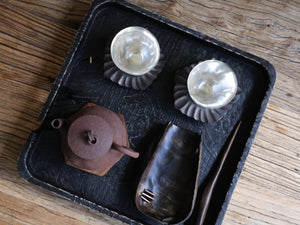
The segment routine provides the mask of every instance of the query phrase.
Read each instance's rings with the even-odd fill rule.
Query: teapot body
[[[51,124],[54,129],[59,129],[61,136],[61,147],[66,164],[97,175],[102,176],[116,163],[124,156],[125,153],[112,146],[119,146],[129,152],[138,157],[138,154],[132,150],[128,150],[129,146],[128,136],[124,118],[122,115],[100,106],[92,103],[89,103],[67,119],[54,119]]]

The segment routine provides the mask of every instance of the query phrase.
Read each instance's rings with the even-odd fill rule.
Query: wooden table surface
[[[300,88],[300,0],[231,0],[227,1],[221,0],[172,0],[168,1],[150,0],[131,0],[134,3],[191,28],[270,61],[274,66],[277,72],[276,84],[244,168],[229,205],[223,224],[300,224]],[[0,224],[119,224],[119,221],[85,208],[22,180],[17,171],[17,159],[31,130],[37,129],[41,123],[37,122],[37,118],[72,42],[78,28],[90,4],[89,0],[41,0],[0,0],[0,99]]]

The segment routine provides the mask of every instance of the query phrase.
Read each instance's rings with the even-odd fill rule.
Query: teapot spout
[[[55,129],[59,129],[63,126],[64,120],[65,119],[57,118],[55,119],[53,119],[51,123],[51,126]]]
[[[123,153],[129,156],[134,158],[138,158],[139,157],[139,153],[134,151],[133,149],[132,151],[132,149],[120,146],[114,143],[113,142],[112,147],[113,149]]]

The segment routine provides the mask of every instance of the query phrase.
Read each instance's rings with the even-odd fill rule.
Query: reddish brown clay
[[[128,155],[135,158],[139,157],[139,153],[129,148],[129,144],[127,132],[123,115],[114,112],[110,110],[92,103],[86,105],[79,111],[66,120],[62,119],[54,119],[51,123],[52,127],[60,130],[62,141],[62,150],[66,163],[69,165],[97,175],[103,176],[113,165],[121,159],[124,154]]]

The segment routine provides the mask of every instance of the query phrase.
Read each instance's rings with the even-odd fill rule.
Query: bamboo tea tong
[[[227,147],[223,154],[223,155],[218,166],[213,173],[213,174],[210,179],[206,186],[205,186],[201,197],[200,204],[200,214],[197,219],[197,225],[203,225],[207,212],[214,189],[218,180],[220,174],[223,168],[225,162],[236,136],[241,124],[241,121],[239,121],[231,137]]]

